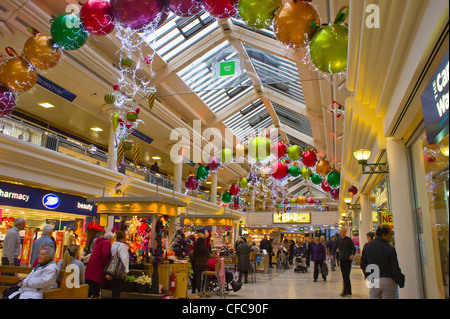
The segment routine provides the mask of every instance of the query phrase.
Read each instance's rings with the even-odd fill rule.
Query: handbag
[[[328,267],[326,263],[324,262],[322,265],[322,267],[321,272],[323,277],[326,277],[327,276],[329,271],[328,272]]]
[[[20,288],[18,284],[23,280],[26,278],[23,278],[20,280],[15,284],[11,287],[4,290],[3,293],[2,298],[5,299],[19,299],[20,295],[19,290]]]
[[[117,279],[122,279],[126,277],[125,267],[117,253],[110,259],[104,269],[105,274]]]

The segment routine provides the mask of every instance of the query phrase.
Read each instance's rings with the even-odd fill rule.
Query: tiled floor
[[[249,275],[249,283],[243,284],[242,289],[237,292],[230,291],[226,299],[234,300],[241,299],[368,299],[369,295],[369,290],[365,285],[364,277],[359,266],[354,266],[351,272],[352,296],[340,297],[343,287],[343,283],[340,269],[336,267],[336,271],[330,271],[325,283],[320,276],[317,282],[313,282],[313,266],[312,264],[307,273],[294,273],[292,266],[289,269],[283,270],[275,268],[270,269],[268,274],[256,273],[256,282],[252,283]],[[212,292],[211,299],[218,299],[221,297]]]

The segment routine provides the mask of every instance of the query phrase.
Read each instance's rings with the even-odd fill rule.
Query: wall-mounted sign
[[[60,202],[59,197],[54,194],[46,194],[42,199],[42,204],[47,208],[51,210],[53,210],[57,208],[59,206]]]
[[[239,64],[239,60],[229,60],[231,61],[226,61],[220,62],[217,64],[219,77],[225,77],[238,75],[240,69]]]
[[[51,81],[40,75],[38,75],[37,80],[37,84],[53,93],[54,93],[63,98],[71,102],[73,102],[77,96],[74,94],[56,84]]]
[[[275,213],[277,214],[273,214],[273,223],[276,224],[309,224],[310,222],[310,213],[279,213],[281,214]]]
[[[432,145],[440,142],[444,136],[446,136],[449,132],[449,55],[448,51],[447,53],[437,69],[421,97],[424,120],[428,144]]]
[[[96,145],[93,145],[93,144],[89,146],[89,149],[88,149],[91,154],[96,154],[98,149],[97,149]]]
[[[391,226],[393,226],[393,214],[390,212],[383,212],[381,215],[381,224],[385,224]]]

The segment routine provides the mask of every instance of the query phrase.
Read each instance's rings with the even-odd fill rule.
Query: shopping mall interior
[[[360,264],[369,233],[386,224],[393,231],[393,246],[406,284],[395,288],[395,299],[449,299],[449,7],[444,0],[83,0],[0,0],[0,209],[0,256],[7,233],[21,217],[27,222],[21,233],[20,265],[26,269],[32,266],[29,249],[41,235],[44,225],[53,224],[57,261],[63,258],[68,228],[74,230],[76,243],[83,252],[95,238],[111,231],[125,232],[131,267],[124,283],[148,279],[158,265],[159,289],[136,290],[136,285],[123,288],[121,299],[313,299],[369,299],[371,293]],[[199,237],[204,238],[214,256],[237,278],[242,276],[238,245],[243,237],[251,250],[248,282],[237,291],[209,286],[200,293],[192,291],[194,271],[188,257]],[[300,271],[294,249],[318,237],[325,246],[344,229],[356,248],[351,265],[352,294],[342,296],[343,272],[334,266],[327,251],[325,259],[329,269],[328,279],[315,282],[314,263],[308,256],[307,272]],[[260,243],[265,237],[272,241],[273,257]],[[101,296],[110,298],[110,290],[105,283]],[[286,247],[287,265],[278,253]]]

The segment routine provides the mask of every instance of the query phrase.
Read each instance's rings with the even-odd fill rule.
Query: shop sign
[[[448,52],[437,69],[421,97],[424,121],[428,144],[432,145],[437,144],[449,133],[449,56]]]
[[[74,94],[63,88],[51,81],[40,75],[38,75],[37,81],[36,83],[40,86],[50,91],[50,92],[54,93],[63,98],[71,102],[73,102],[77,96]]]
[[[89,150],[90,153],[94,155],[95,154],[96,154],[98,150],[96,146],[97,145],[91,144],[93,145],[90,145],[88,150]]]
[[[87,202],[85,198],[73,195],[55,192],[50,193],[46,190],[20,185],[0,182],[0,203],[7,206],[18,207],[38,210],[57,211],[62,213],[66,213],[93,216],[97,216],[97,206],[94,205]]]
[[[33,235],[34,231],[32,230],[26,230],[22,246],[21,264],[29,265],[28,264],[30,263],[31,249],[33,239]]]
[[[278,214],[273,214],[273,223],[276,224],[299,224],[297,223],[305,224],[309,224],[310,222],[310,213],[282,213]]]
[[[381,215],[381,224],[385,224],[388,225],[393,226],[393,214],[390,212],[383,212]]]

